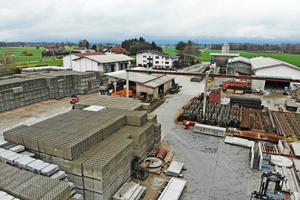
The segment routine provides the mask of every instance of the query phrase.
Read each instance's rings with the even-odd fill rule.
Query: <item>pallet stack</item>
[[[52,199],[68,199],[71,195],[71,190],[69,184],[66,182],[59,181],[51,178],[35,174],[31,172],[16,168],[7,164],[0,163],[0,190],[4,191],[19,199],[25,199],[32,200],[39,199],[43,200]]]
[[[58,165],[60,169],[66,171],[68,180],[75,184],[75,190],[80,194],[84,195],[84,199],[109,199],[117,189],[131,176],[131,162],[134,156],[138,156],[149,153],[154,146],[155,140],[155,136],[160,136],[160,124],[155,124],[156,120],[156,115],[150,115],[150,119],[145,111],[125,110],[113,108],[109,108],[101,112],[95,112],[76,109],[30,126],[20,126],[4,132],[4,136],[6,140],[24,145],[27,149],[35,153],[39,159]],[[103,100],[102,102],[106,101],[108,106],[112,102],[116,105],[120,105],[125,98],[113,97],[99,97]],[[132,109],[133,105],[141,107],[140,101],[128,100],[134,104],[126,106],[126,100],[124,104],[128,109]],[[87,102],[99,102],[99,98],[90,98]]]
[[[50,99],[49,98],[49,90],[44,79],[42,78],[27,79],[13,78],[13,79],[0,80],[0,112],[2,112],[16,108],[24,106],[44,100]]]
[[[142,110],[143,108],[143,103],[139,100],[135,100],[131,98],[121,97],[108,96],[104,95],[99,95],[101,96],[96,96],[79,102],[75,104],[75,109],[83,109],[89,106],[93,105],[97,106],[101,106],[109,108],[123,109],[126,110]]]

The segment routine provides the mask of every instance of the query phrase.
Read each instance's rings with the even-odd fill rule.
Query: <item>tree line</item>
[[[131,53],[129,54],[135,54],[139,51],[146,50],[152,50],[163,51],[161,47],[157,46],[153,40],[152,43],[146,42],[146,40],[142,37],[141,37],[138,39],[136,38],[123,41],[121,45],[121,47],[125,49]]]
[[[262,44],[264,45],[258,44],[254,44],[236,43],[231,43],[230,46],[230,50],[234,50],[253,51],[271,51],[280,53],[299,54],[300,54],[300,44],[295,44],[291,43],[283,44],[278,45],[278,44],[273,45],[269,44]],[[221,50],[223,44],[212,44],[211,47],[212,50]]]

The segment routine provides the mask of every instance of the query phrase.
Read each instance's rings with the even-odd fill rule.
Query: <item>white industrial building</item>
[[[146,98],[146,96],[150,96],[154,98],[158,98],[159,94],[167,92],[172,86],[175,78],[173,76],[157,74],[151,74],[132,72],[128,72],[129,74],[129,79],[130,85],[135,85],[136,87],[136,96],[144,95]],[[122,79],[126,80],[127,76],[127,72],[123,70],[123,71],[114,72],[108,73],[105,74],[109,76],[109,82],[114,80],[114,78]]]
[[[101,55],[106,55],[105,53],[99,52],[96,52],[92,53],[75,53],[67,55],[66,54],[63,58],[63,66],[66,67],[72,67],[72,61],[75,59],[80,58],[86,56]]]
[[[78,58],[75,58],[72,63],[72,70],[75,71],[79,71],[83,72],[90,71],[94,71],[113,72],[123,70],[129,68],[131,68],[131,61],[135,59],[134,58],[121,54],[118,54],[114,55],[98,55],[86,56]]]
[[[251,75],[261,77],[276,77],[279,81],[281,77],[282,78],[299,79],[300,77],[300,68],[289,63],[272,58],[268,57],[258,57],[249,59],[242,57],[236,57],[238,58],[231,59],[228,63],[228,68],[236,62],[239,66],[235,67],[234,73],[242,75],[247,74],[246,71],[248,71],[248,74]],[[289,87],[289,89],[294,89],[293,82],[267,81],[269,80],[252,80],[252,89],[256,89],[263,88],[261,89],[273,88],[282,89],[285,87]],[[239,73],[242,69],[245,70],[241,73]]]
[[[178,61],[179,60],[179,56],[172,55],[168,54],[155,50],[145,50],[137,52],[136,57],[136,65],[140,67],[145,67],[162,68],[169,69],[173,67],[174,61]]]

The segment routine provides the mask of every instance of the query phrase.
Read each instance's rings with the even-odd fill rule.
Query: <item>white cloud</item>
[[[0,40],[14,41],[19,40],[26,41],[41,38],[58,39],[62,40],[76,38],[92,38],[102,40],[122,40],[138,36],[157,38],[182,38],[210,36],[219,37],[245,37],[249,38],[260,37],[271,39],[275,38],[300,40],[300,0],[285,0],[284,2],[277,0],[258,0],[246,1],[230,0],[226,1],[222,0],[212,0],[208,1],[200,0],[147,0],[105,0],[58,0],[48,1],[28,0],[24,1],[14,0],[0,0]]]

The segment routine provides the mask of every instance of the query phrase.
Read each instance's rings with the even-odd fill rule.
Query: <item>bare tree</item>
[[[8,69],[10,69],[14,67],[15,66],[14,61],[15,63],[15,58],[12,54],[12,49],[8,49],[10,50],[7,50],[0,54],[0,59],[2,63],[2,66],[1,64],[0,68],[4,69],[4,74],[6,77]]]

